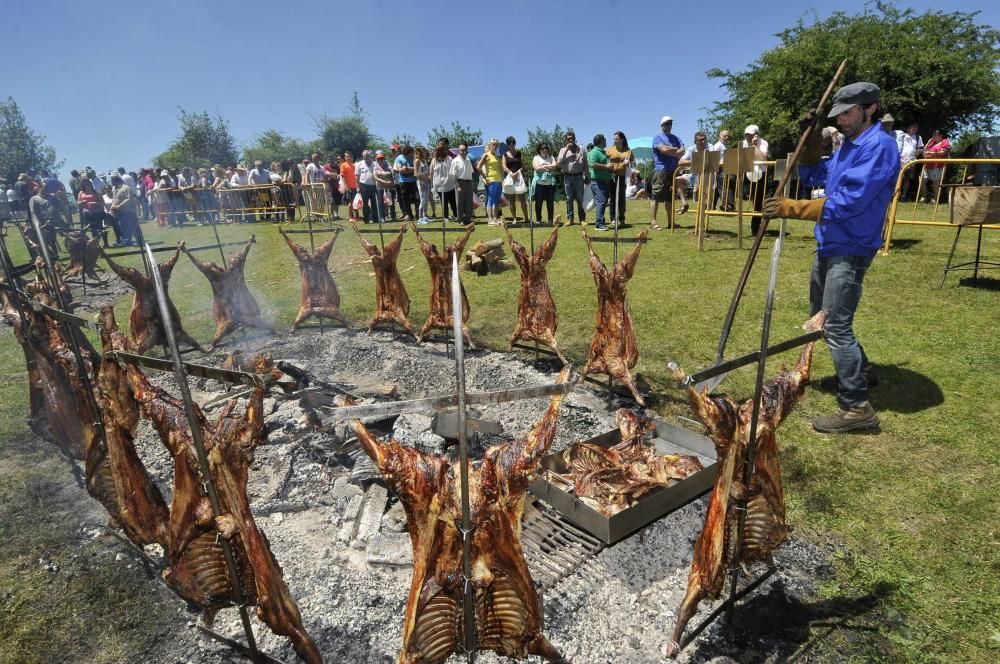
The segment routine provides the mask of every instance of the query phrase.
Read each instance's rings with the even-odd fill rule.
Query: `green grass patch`
[[[836,407],[833,395],[811,390],[779,432],[791,521],[803,536],[842,541],[836,577],[824,586],[825,597],[867,592],[879,597],[881,614],[902,616],[876,627],[892,645],[892,657],[916,661],[995,660],[1000,654],[1000,580],[997,493],[1000,357],[995,328],[1000,294],[995,287],[962,285],[954,273],[943,290],[937,287],[954,234],[950,229],[901,226],[895,232],[900,244],[888,257],[877,257],[868,274],[855,329],[883,379],[871,396],[883,424],[881,434],[826,436],[811,431],[810,420]],[[658,391],[652,407],[666,417],[690,414],[681,394],[672,388],[666,364],[674,360],[690,372],[711,364],[721,325],[747,251],[736,248],[734,221],[715,220],[704,252],[697,252],[689,213],[678,230],[652,233],[628,292],[641,355],[637,369]],[[566,355],[582,365],[592,331],[596,293],[579,227],[563,228],[548,273],[561,320],[557,336]],[[299,277],[294,258],[271,224],[219,226],[223,242],[258,236],[247,265],[247,280],[266,314],[287,330],[298,308]],[[809,223],[792,221],[781,262],[771,339],[778,340],[797,335],[808,311],[808,277],[815,247]],[[479,343],[505,350],[515,320],[519,274],[516,270],[484,277],[463,274],[471,305],[470,331]],[[347,317],[359,324],[372,315],[374,282],[355,235],[343,232],[331,260]],[[26,387],[19,350],[8,333],[0,341],[0,356],[9,375],[0,385],[3,458],[21,457]],[[169,286],[188,331],[206,343],[212,336],[211,294],[206,279],[182,256]],[[728,345],[730,356],[748,352],[758,346],[772,235],[762,249]],[[15,541],[2,543],[4,560],[59,538],[59,531],[74,528],[73,513],[50,514],[51,525],[36,534],[7,509],[2,522]],[[428,268],[410,233],[398,264],[413,303],[410,319],[419,327],[428,313]],[[24,479],[34,468],[6,468],[0,500],[47,507],[45,482]],[[145,224],[146,238],[172,244],[183,238],[192,246],[213,241],[211,228],[164,229]],[[33,582],[4,601],[4,612],[20,616],[44,589]],[[754,371],[749,368],[732,373],[721,388],[742,399],[751,396]],[[628,221],[642,225],[622,232],[633,237],[648,218],[645,203],[629,205]],[[814,376],[833,373],[829,353],[821,346],[815,354]],[[987,231],[983,243],[983,255],[995,259],[1000,253],[1000,234]],[[975,233],[965,233],[957,257],[967,261],[975,251]],[[502,236],[502,230],[479,225],[470,243]],[[5,561],[0,576],[6,587],[24,571]],[[0,652],[21,641],[16,634],[0,638]],[[870,656],[864,645],[848,645],[860,660]],[[129,297],[117,307],[119,321],[124,323]],[[600,244],[598,251],[610,263],[612,245]],[[527,245],[529,230],[516,229],[514,236]],[[95,576],[112,593],[116,582]],[[537,229],[535,238],[541,243],[550,229]],[[205,251],[201,259],[218,260],[218,253]],[[10,634],[9,623],[0,625],[0,635]],[[440,247],[441,233],[428,235]]]

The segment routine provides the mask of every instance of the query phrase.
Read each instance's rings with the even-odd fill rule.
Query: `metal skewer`
[[[457,256],[453,254],[451,275],[453,320],[458,401],[458,425],[462,515],[461,531],[463,544],[463,594],[465,651],[468,663],[474,662],[476,644],[475,619],[471,581],[471,539],[472,531],[468,466],[469,462],[467,434],[467,418],[465,396],[464,340],[462,334],[462,319],[461,283],[459,275]]]

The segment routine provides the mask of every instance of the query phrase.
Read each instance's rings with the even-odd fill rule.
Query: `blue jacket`
[[[814,230],[819,256],[874,256],[882,244],[882,231],[888,206],[894,193],[894,187],[900,168],[900,158],[895,139],[883,131],[877,121],[854,141],[846,140],[828,161],[812,166],[799,166],[799,174],[802,182],[810,186],[824,185],[827,198],[820,219]]]

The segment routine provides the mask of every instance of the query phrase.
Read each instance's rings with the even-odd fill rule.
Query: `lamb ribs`
[[[525,438],[489,448],[480,467],[469,465],[473,578],[469,582],[474,597],[477,650],[491,650],[517,659],[536,654],[553,663],[566,661],[544,636],[542,608],[523,554],[519,532],[527,485],[554,439],[562,398],[561,394],[553,397],[545,414]],[[461,521],[460,466],[444,457],[403,446],[394,440],[382,444],[358,420],[351,425],[367,454],[372,458],[405,508],[413,550],[414,568],[405,614],[402,647],[398,660],[399,664],[442,664],[464,644],[462,538],[458,525]],[[570,369],[564,369],[559,380],[566,382]]]
[[[591,239],[584,229],[582,233],[588,245],[590,264],[598,294],[598,301],[595,326],[586,364],[582,372],[583,378],[592,373],[601,373],[611,376],[626,385],[639,405],[646,405],[635,384],[631,372],[638,360],[638,351],[633,324],[626,299],[628,282],[634,273],[636,263],[647,234],[645,229],[638,235],[636,247],[610,271],[595,253]]]
[[[562,354],[555,339],[555,334],[558,324],[558,317],[547,279],[546,265],[552,257],[556,245],[559,222],[557,218],[549,238],[543,243],[529,257],[523,245],[515,241],[508,230],[504,227],[512,252],[521,272],[521,281],[518,302],[518,312],[517,323],[510,342],[511,346],[518,340],[528,340],[537,341],[551,348],[565,365],[570,363]]]
[[[337,236],[336,232],[331,238],[312,253],[291,239],[283,229],[279,228],[279,232],[283,236],[296,259],[300,268],[301,282],[300,309],[293,323],[292,330],[296,331],[304,321],[311,317],[334,319],[349,328],[349,322],[340,311],[340,297],[335,283],[327,267]]]
[[[448,245],[444,255],[440,254],[436,246],[423,239],[415,224],[411,224],[422,252],[426,258],[431,275],[430,312],[428,318],[417,337],[420,342],[432,328],[451,330],[453,326],[451,283],[450,270],[453,255],[461,255],[468,240],[475,228],[474,224],[468,224],[465,234]],[[470,348],[474,348],[466,326],[470,312],[468,301],[463,284],[461,290],[462,309],[461,314],[463,336]]]
[[[233,587],[219,538],[225,538],[231,546],[239,573],[239,582],[245,604],[257,607],[257,614],[276,633],[290,638],[297,653],[306,661],[311,663],[323,661],[317,647],[304,628],[299,610],[284,581],[281,569],[271,552],[267,538],[254,522],[247,494],[248,468],[253,459],[253,449],[263,441],[263,389],[255,389],[244,414],[235,413],[236,400],[228,402],[215,422],[209,422],[198,406],[194,409],[208,457],[211,478],[204,477],[182,403],[146,379],[144,375],[130,367],[128,381],[144,416],[151,420],[174,459],[174,485],[168,528],[168,567],[163,578],[181,597],[202,608],[205,621],[210,624],[219,608],[234,606]],[[221,512],[214,516],[209,499],[203,494],[202,485],[210,480],[216,488]]]
[[[153,278],[134,268],[121,266],[100,250],[103,257],[113,272],[133,288],[134,295],[129,315],[130,333],[135,342],[139,354],[144,354],[155,346],[166,344],[166,335],[157,299],[155,283]],[[166,296],[168,310],[174,325],[174,334],[178,344],[186,344],[204,352],[200,344],[183,329],[180,316],[167,291],[171,276],[181,251],[185,246],[182,241],[173,256],[157,265]]]
[[[378,324],[395,322],[404,328],[413,336],[417,336],[414,328],[408,318],[410,307],[410,301],[396,265],[401,248],[403,236],[406,230],[405,224],[401,225],[398,235],[380,250],[361,235],[356,225],[352,224],[364,249],[369,256],[375,272],[375,289],[376,307],[374,315],[366,324],[370,333]]]
[[[250,250],[255,241],[255,236],[251,236],[244,249],[229,260],[224,269],[213,263],[204,263],[182,244],[181,249],[187,254],[191,261],[208,280],[213,290],[213,312],[217,327],[212,342],[213,347],[220,343],[221,339],[241,326],[251,326],[266,329],[271,332],[275,331],[272,325],[262,318],[256,301],[250,292],[245,279],[245,263]]]
[[[719,470],[707,510],[704,529],[696,541],[686,594],[679,609],[676,627],[665,649],[668,656],[676,652],[688,622],[694,614],[701,599],[718,597],[723,587],[727,570],[735,565],[761,561],[770,562],[772,553],[787,537],[790,528],[786,525],[783,487],[775,431],[803,394],[809,379],[814,341],[803,346],[797,365],[792,371],[782,368],[775,378],[764,384],[756,435],[756,453],[750,486],[743,485],[743,471],[748,451],[753,398],[739,405],[729,397],[711,397],[706,391],[698,392],[692,384],[687,390],[689,403],[716,446]],[[740,499],[748,501],[742,550],[736,551],[738,519],[737,503]],[[822,329],[827,315],[821,311],[802,326],[807,332]],[[674,372],[676,378],[683,379],[684,373],[679,369]]]

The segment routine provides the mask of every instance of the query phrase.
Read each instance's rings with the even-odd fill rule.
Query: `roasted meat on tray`
[[[234,606],[233,587],[219,538],[224,538],[231,546],[240,576],[238,580],[247,606],[257,606],[257,615],[276,633],[290,638],[297,653],[309,663],[322,661],[317,647],[304,628],[299,610],[284,581],[281,569],[271,552],[267,538],[258,528],[252,516],[247,491],[248,470],[255,447],[263,441],[263,389],[255,389],[244,414],[235,412],[236,400],[229,401],[215,422],[210,422],[195,404],[195,413],[208,456],[211,478],[203,476],[183,404],[130,367],[128,377],[130,386],[144,416],[151,420],[174,459],[174,482],[168,533],[168,567],[164,574],[165,582],[184,599],[202,608],[205,622],[210,624],[218,609]],[[220,513],[215,515],[202,485],[206,481],[213,482],[219,497]]]
[[[520,340],[528,340],[537,341],[551,348],[557,355],[564,365],[569,363],[561,353],[555,338],[555,333],[558,326],[558,317],[547,279],[546,265],[553,255],[557,240],[559,221],[558,217],[549,238],[537,248],[530,257],[524,246],[515,241],[505,226],[505,230],[513,254],[521,271],[521,282],[518,303],[517,323],[511,338],[511,345]]]
[[[744,464],[748,450],[753,398],[739,405],[729,397],[711,397],[706,391],[698,392],[692,384],[687,390],[690,405],[705,427],[717,450],[718,472],[706,514],[705,525],[695,544],[687,591],[679,610],[676,628],[665,649],[668,655],[676,652],[687,624],[702,598],[717,599],[723,587],[727,570],[735,565],[763,561],[771,564],[771,554],[787,537],[789,529],[785,522],[785,507],[775,431],[802,395],[809,380],[814,341],[803,346],[797,365],[792,371],[782,368],[775,378],[764,384],[756,436],[756,454],[750,486],[743,485]],[[748,502],[742,551],[735,552],[738,522],[737,503],[740,499]],[[807,332],[821,329],[827,315],[821,312],[802,325]],[[684,379],[684,372],[679,369],[674,372],[676,378]]]
[[[472,538],[472,578],[470,584],[474,602],[477,650],[491,650],[516,659],[536,654],[551,662],[565,661],[543,634],[542,608],[523,554],[520,535],[526,488],[554,438],[563,395],[553,396],[545,414],[525,438],[489,448],[480,467],[469,465],[469,477]],[[356,419],[351,425],[367,454],[372,458],[404,506],[413,549],[414,569],[405,613],[400,664],[441,664],[464,645],[462,538],[459,528],[461,520],[460,467],[445,457],[406,447],[393,440],[382,444]],[[559,382],[567,381],[570,369],[564,369]]]
[[[475,228],[474,224],[468,224],[466,233],[447,246],[444,255],[440,254],[436,246],[423,239],[415,224],[411,224],[420,247],[427,261],[431,276],[430,303],[430,312],[428,318],[417,337],[420,342],[431,329],[445,329],[449,330],[453,329],[451,278],[452,255],[461,255],[468,240]],[[461,315],[463,336],[469,347],[474,348],[466,326],[470,313],[468,300],[462,284],[461,289],[462,310]]]
[[[129,316],[131,338],[135,340],[137,352],[143,355],[155,346],[166,344],[166,337],[158,303],[154,278],[137,269],[119,265],[101,250],[102,255],[110,268],[135,291]],[[180,316],[169,295],[169,281],[184,244],[181,242],[173,256],[157,265],[167,300],[167,307],[174,326],[174,333],[177,343],[189,345],[199,350],[203,350],[196,340],[183,329]]]
[[[569,469],[568,473],[560,474],[547,470],[547,478],[554,483],[574,492],[580,500],[605,516],[610,516],[636,504],[644,495],[658,488],[668,487],[674,481],[681,480],[702,469],[702,463],[694,455],[658,454],[655,448],[644,443],[645,434],[656,429],[653,422],[625,408],[617,410],[615,418],[620,430],[621,442],[608,448],[594,443],[576,443],[563,452],[563,461]]]
[[[335,283],[327,266],[337,237],[337,233],[312,253],[292,240],[284,230],[279,227],[279,232],[282,234],[298,263],[301,277],[300,309],[293,323],[292,329],[296,331],[304,321],[311,317],[334,319],[349,327],[348,321],[340,311],[340,297]]]
[[[224,269],[213,263],[206,263],[201,261],[182,244],[181,248],[188,256],[192,262],[210,282],[213,293],[213,312],[217,327],[212,342],[213,348],[221,339],[241,326],[249,326],[261,328],[274,332],[274,327],[262,317],[257,303],[246,284],[245,275],[245,264],[251,248],[255,241],[255,236],[251,236],[243,250],[231,258]]]
[[[374,315],[366,324],[370,333],[378,324],[395,322],[408,331],[411,335],[416,336],[415,330],[408,319],[410,301],[396,264],[400,253],[403,236],[406,230],[405,224],[401,225],[398,235],[381,250],[362,236],[358,230],[357,226],[352,224],[364,249],[369,256],[375,272],[375,289],[376,307]]]
[[[584,377],[591,373],[603,373],[618,380],[629,388],[638,404],[644,406],[644,401],[637,388],[630,372],[638,361],[638,351],[631,317],[626,299],[628,282],[633,275],[639,254],[648,232],[644,230],[638,235],[636,247],[609,271],[594,251],[592,242],[586,231],[581,231],[588,244],[590,265],[598,292],[598,300],[595,327],[586,364],[582,372]]]

